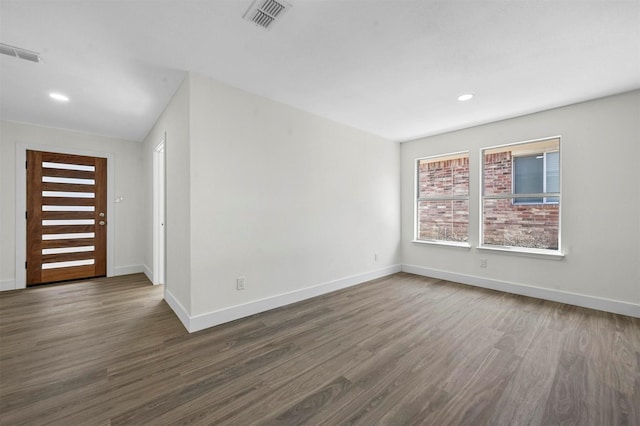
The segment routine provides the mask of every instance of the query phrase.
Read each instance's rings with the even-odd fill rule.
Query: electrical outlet
[[[236,280],[236,286],[237,290],[244,290],[245,288],[245,277],[238,277]]]
[[[487,259],[480,259],[480,268],[487,268]]]
[[[378,260],[378,253],[374,253],[374,261],[377,262]]]

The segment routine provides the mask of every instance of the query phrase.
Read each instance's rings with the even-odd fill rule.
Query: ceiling
[[[335,0],[288,0],[294,6],[268,31],[241,19],[252,0],[154,0],[14,1],[0,0],[0,42],[42,53],[41,64],[0,55],[0,113],[3,120],[25,122],[139,141],[145,137],[189,70],[242,89],[395,141],[403,141],[640,88],[640,1],[523,0],[483,1]],[[71,100],[63,104],[47,97],[51,90],[67,94]],[[474,99],[463,103],[456,99],[462,93],[474,93]]]

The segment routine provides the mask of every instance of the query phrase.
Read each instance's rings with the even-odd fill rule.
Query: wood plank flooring
[[[172,425],[176,424],[267,425],[383,425],[640,425],[640,319],[622,316],[401,273],[189,335],[162,299],[162,288],[152,286],[142,274],[0,293],[0,425]]]

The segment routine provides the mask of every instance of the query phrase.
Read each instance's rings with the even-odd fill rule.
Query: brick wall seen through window
[[[468,154],[464,153],[417,160],[418,189],[417,198],[417,239],[427,241],[468,242],[469,216],[469,163]]]
[[[559,159],[557,163],[557,178],[554,170],[550,174],[548,188],[530,186],[537,192],[522,193],[518,190],[518,198],[514,197],[514,159],[523,156],[545,159],[545,153],[559,153],[559,139],[547,140],[483,150],[482,244],[487,245],[555,250],[559,250],[560,205],[559,176]],[[531,174],[536,171],[533,166]]]

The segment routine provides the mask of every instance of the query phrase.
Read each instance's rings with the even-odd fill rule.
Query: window
[[[560,138],[542,140],[484,149],[482,155],[483,180],[482,205],[482,245],[525,249],[523,251],[559,251],[560,247],[559,231],[560,227]]]
[[[559,152],[545,152],[513,158],[513,194],[555,193],[559,192]],[[514,204],[525,204],[556,203],[560,200],[556,197],[514,198]]]
[[[457,153],[448,155],[418,159],[416,163],[417,175],[416,208],[416,233],[415,237],[417,241],[440,242],[457,245],[467,245],[468,239],[469,187],[469,162],[468,153]]]

